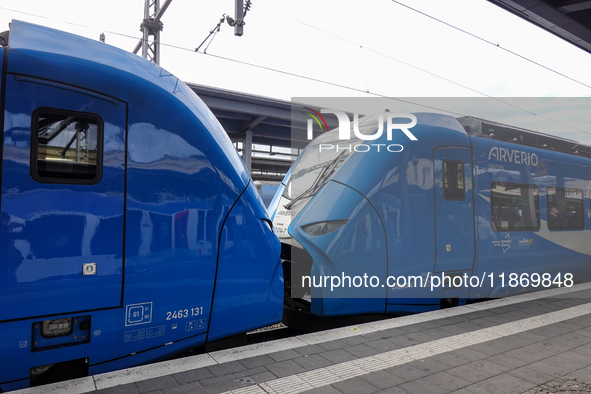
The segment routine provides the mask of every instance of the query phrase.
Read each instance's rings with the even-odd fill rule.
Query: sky
[[[567,109],[552,124],[561,126],[551,133],[591,144],[591,112],[585,109],[591,98],[591,55],[553,35],[484,0],[372,0],[363,2],[348,0],[252,0],[252,7],[246,16],[243,37],[234,36],[232,27],[224,23],[204,54],[194,52],[223,14],[234,15],[234,0],[173,0],[163,17],[164,29],[161,34],[161,66],[184,81],[289,101],[295,97],[437,97],[443,106],[447,97],[523,97],[536,98],[563,97],[583,98],[576,101],[577,116],[572,116]],[[131,52],[141,37],[139,28],[144,12],[144,0],[109,0],[93,1],[67,0],[0,0],[0,29],[5,30],[12,19],[18,19],[66,31],[98,40],[100,34],[105,33],[107,43]],[[522,117],[531,122],[533,117],[549,111],[547,101],[538,107],[524,109]],[[555,110],[550,109],[550,117],[556,117]],[[512,55],[504,49],[517,53],[523,57]],[[541,101],[527,100],[528,105]]]

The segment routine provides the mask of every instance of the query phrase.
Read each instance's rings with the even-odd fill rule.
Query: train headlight
[[[330,233],[334,231],[349,221],[347,220],[333,220],[331,221],[326,221],[309,224],[305,225],[301,227],[304,232],[310,236],[314,237]]]

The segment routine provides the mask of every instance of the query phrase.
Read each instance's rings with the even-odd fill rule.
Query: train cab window
[[[492,226],[494,231],[537,231],[540,227],[539,204],[539,191],[537,186],[524,184],[495,181],[491,183],[491,206]]]
[[[554,187],[548,187],[546,191],[548,212],[548,229],[556,231],[565,230],[580,230],[584,229],[584,205],[583,192],[581,189]]]
[[[44,108],[40,108],[33,113],[31,153],[31,175],[36,181],[46,183],[57,183],[92,184],[98,183],[102,175],[101,164],[102,153],[99,149],[102,145],[103,131],[103,123],[99,116],[92,114]]]
[[[443,160],[442,167],[443,191],[444,198],[447,200],[459,200],[463,201],[465,197],[465,182],[464,165],[462,161],[447,160]]]

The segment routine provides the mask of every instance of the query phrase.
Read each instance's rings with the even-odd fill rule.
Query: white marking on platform
[[[97,390],[135,382],[187,371],[218,364],[208,353],[194,356],[137,367],[111,372],[101,374],[93,376]]]
[[[96,390],[92,376],[83,378],[75,379],[43,386],[14,391],[10,391],[11,394],[21,393],[34,394],[74,394],[90,392]]]
[[[307,344],[297,337],[292,337],[266,342],[244,346],[237,348],[229,349],[212,352],[210,355],[217,363],[222,363],[229,362],[271,353],[279,351],[291,349],[307,345]]]
[[[545,326],[591,313],[591,303],[586,304],[517,321],[503,324],[417,345],[382,353],[374,356],[365,357],[302,373],[269,381],[259,385],[262,391],[253,391],[253,386],[226,392],[226,394],[266,393],[270,394],[279,393],[297,394],[309,390],[325,386],[366,374],[451,351]]]
[[[557,288],[530,293],[458,307],[366,323],[354,326],[360,330],[354,331],[349,327],[340,328],[252,345],[239,348],[218,351],[210,353],[111,372],[75,380],[10,392],[16,394],[46,394],[61,393],[68,394],[73,393],[78,394],[144,380],[231,361],[235,361],[270,353],[361,335],[373,332],[436,320],[520,303],[550,297],[564,295],[569,293],[591,289],[591,283],[586,283],[567,288]],[[239,392],[243,394],[266,393],[258,387],[259,391],[245,392]],[[248,386],[254,390],[257,386]]]
[[[306,345],[322,343],[327,341],[346,338],[371,332],[406,326],[441,319],[448,317],[463,315],[477,311],[481,311],[545,298],[567,294],[576,291],[581,291],[591,289],[591,283],[586,283],[567,288],[558,288],[520,295],[452,308],[383,320],[361,324],[356,326],[360,331],[352,331],[349,326],[315,333],[301,335],[295,338],[301,339]]]

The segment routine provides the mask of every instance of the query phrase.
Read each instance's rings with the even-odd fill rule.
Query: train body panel
[[[278,257],[280,253],[280,243],[276,237],[260,237],[260,233],[272,233],[272,225],[265,212],[254,184],[250,183],[248,187],[232,209],[224,224],[221,238],[216,286],[212,308],[213,312],[208,340],[215,340],[239,333],[247,326],[248,330],[260,327],[261,323],[272,324],[282,319],[283,284],[282,270]],[[241,316],[241,325],[230,324],[237,316]],[[255,227],[259,232],[252,231]],[[254,205],[251,201],[258,201]]]
[[[70,370],[70,362],[85,373],[96,373],[158,360],[218,339],[280,321],[283,281],[277,238],[265,221],[269,219],[247,171],[226,134],[206,105],[182,82],[159,67],[124,51],[94,41],[14,20],[4,61],[3,90],[5,97],[2,168],[0,286],[0,330],[4,338],[0,345],[0,388],[24,387],[41,379],[42,372],[54,364]],[[258,251],[244,257],[227,246],[232,243]]]
[[[354,276],[362,276],[367,272],[380,276],[385,276],[387,272],[387,248],[383,224],[373,205],[359,192],[336,181],[329,181],[301,212],[291,226],[291,234],[310,254],[314,263],[307,274],[305,266],[292,266],[291,276],[311,275],[310,281],[315,283],[325,276],[339,277],[343,281],[351,281]],[[315,286],[310,282],[311,298],[322,302],[312,302],[312,312],[320,316],[330,316],[342,314],[343,310],[353,313],[384,313],[386,290],[381,287],[365,287],[357,289],[358,298],[349,297],[350,288]],[[318,223],[333,223],[339,228],[321,236],[317,235]],[[297,283],[292,283],[292,294],[298,290],[302,293],[306,290]],[[356,210],[351,210],[350,206],[355,206]],[[339,200],[338,204],[331,203]],[[364,264],[358,264],[362,260]]]
[[[326,133],[312,142],[294,164],[271,214],[283,245],[284,267],[286,274],[286,306],[322,315],[380,313],[375,305],[386,302],[386,312],[400,314],[421,312],[451,305],[461,305],[469,299],[499,297],[548,287],[540,284],[542,274],[550,276],[573,274],[574,283],[590,281],[590,225],[591,162],[589,158],[503,141],[472,133],[465,120],[434,114],[415,114],[418,123],[411,129],[417,140],[412,142],[401,133],[390,140],[371,140],[371,146],[394,144],[405,147],[397,152],[365,148],[348,152],[349,141],[340,141],[342,145],[332,156],[321,150],[336,143],[337,130]],[[311,285],[308,298],[296,293],[290,301],[297,275],[326,276],[329,290],[331,278],[356,275],[377,276],[387,291],[386,297],[368,299],[364,293],[379,290],[360,287],[327,291],[327,285]],[[364,200],[372,206],[383,231],[368,230],[350,219],[364,210]],[[517,131],[517,140],[536,138],[540,148],[545,142],[570,145],[567,140]],[[529,279],[524,286],[509,285],[510,274],[540,274],[536,288]],[[371,245],[357,256],[352,252],[347,260],[330,254],[331,248],[345,249],[364,244]],[[336,187],[353,189],[360,195],[356,203],[330,190]],[[557,208],[566,227],[548,224],[551,206]],[[375,122],[364,134],[373,134],[377,128],[374,116],[359,127]],[[387,258],[379,257],[378,249],[386,246]],[[443,275],[449,278],[447,284],[433,280]],[[329,313],[320,305],[337,304]],[[405,278],[400,282],[385,282],[392,278]],[[314,225],[315,233],[301,230]]]
[[[584,158],[540,149],[481,138],[473,138],[476,180],[474,197],[475,201],[477,240],[479,255],[474,275],[496,274],[492,287],[487,280],[484,287],[471,289],[471,298],[507,296],[524,290],[519,287],[507,286],[507,277],[504,288],[498,278],[499,273],[535,274],[549,273],[553,280],[558,273],[573,273],[576,283],[591,281],[591,247],[589,243],[591,236],[589,217],[589,195],[591,188],[591,160]],[[565,196],[549,195],[548,190],[564,188],[573,194],[571,199],[579,202],[577,209],[581,219],[575,229],[559,228],[549,229],[550,208],[559,204],[560,211],[565,211]],[[518,218],[532,221],[528,227],[515,220],[514,214],[522,211]],[[509,186],[519,191],[521,195],[510,194],[505,189]],[[507,227],[494,228],[499,222]]]
[[[138,61],[137,56],[102,43],[19,21],[11,23],[8,73],[41,79],[46,83],[57,82],[62,85],[68,85],[74,90],[80,86],[88,96],[94,93],[129,103],[129,133],[133,133],[132,126],[142,130],[143,123],[150,123],[158,132],[165,131],[175,134],[196,128],[200,122],[200,127],[213,131],[208,135],[186,133],[181,134],[189,144],[205,148],[212,145],[219,148],[207,153],[215,158],[223,157],[216,167],[228,177],[222,181],[238,196],[249,181],[249,174],[231,144],[229,138],[206,105],[178,78],[153,63]],[[173,146],[171,140],[167,146]],[[192,152],[183,152],[188,156]]]
[[[13,126],[6,130],[3,149],[2,180],[3,193],[2,212],[11,216],[12,227],[10,232],[3,232],[0,237],[5,253],[5,263],[9,268],[9,274],[4,276],[0,292],[2,299],[1,320],[11,320],[31,316],[69,313],[82,310],[114,307],[120,305],[122,294],[122,270],[123,242],[113,247],[111,239],[123,239],[125,122],[126,107],[124,103],[118,105],[100,100],[93,100],[79,93],[48,86],[7,78],[6,87],[5,124]],[[44,160],[31,159],[31,134],[18,124],[20,119],[42,119],[46,116],[66,117],[70,114],[80,114],[83,118],[87,113],[100,114],[103,124],[104,139],[114,141],[103,154],[110,164],[103,166],[100,185],[42,183],[36,181],[31,177],[44,173]],[[88,263],[96,263],[96,273],[85,283],[77,279],[81,269],[80,256]],[[111,223],[110,232],[98,231],[97,223],[108,219]],[[94,296],[99,291],[106,291],[102,297]],[[54,108],[69,112],[63,115]],[[32,161],[37,168],[29,168]],[[40,295],[44,296],[32,303]]]
[[[471,152],[469,148],[446,147],[435,149],[434,154],[435,182],[435,216],[436,238],[435,242],[436,258],[434,272],[471,271],[473,267],[475,254],[473,208],[472,168],[471,163]],[[454,185],[444,184],[443,180],[452,181],[448,175],[451,171],[455,173]]]

